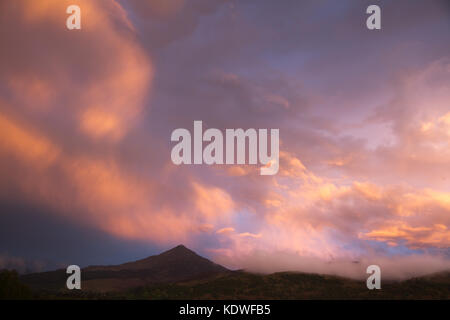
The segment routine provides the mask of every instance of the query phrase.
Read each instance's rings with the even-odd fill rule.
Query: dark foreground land
[[[334,276],[291,272],[276,273],[268,275],[255,274],[241,271],[231,271],[200,256],[182,245],[161,254],[137,261],[115,266],[92,266],[82,270],[82,290],[69,290],[65,288],[67,275],[64,270],[24,275],[19,277],[16,272],[8,271],[0,272],[0,299],[253,299],[400,299],[450,299],[450,272],[445,272],[399,282],[382,282],[382,290],[368,290],[365,281],[359,281]]]

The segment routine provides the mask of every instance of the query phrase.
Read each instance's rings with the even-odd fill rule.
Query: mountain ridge
[[[141,285],[145,285],[157,283],[171,283],[201,278],[207,278],[219,274],[231,272],[230,270],[203,257],[194,252],[183,245],[179,245],[173,248],[156,255],[149,256],[143,259],[116,265],[95,265],[82,268],[82,284],[85,289],[89,290],[98,291],[121,290]],[[59,270],[29,274],[21,276],[22,281],[29,285],[30,287],[38,289],[59,290],[64,289],[67,275],[64,269]]]

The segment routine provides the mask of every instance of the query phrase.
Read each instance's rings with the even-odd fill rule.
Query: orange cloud
[[[124,133],[123,122],[118,116],[113,113],[107,111],[99,110],[94,109],[96,108],[92,108],[87,110],[82,114],[81,123],[81,129],[89,134],[95,138],[100,138],[104,136],[111,136],[115,140],[119,139]]]
[[[119,141],[135,123],[144,108],[144,101],[149,95],[153,77],[153,67],[149,57],[137,41],[133,25],[118,2],[114,1],[82,0],[77,2],[81,9],[82,30],[68,31],[64,25],[67,18],[66,7],[74,3],[68,0],[21,1],[6,5],[5,9],[10,15],[3,18],[10,28],[16,30],[15,37],[21,38],[22,43],[21,52],[17,53],[6,50],[1,57],[0,65],[4,71],[1,76],[11,89],[15,104],[19,105],[23,115],[52,112],[53,116],[70,116],[73,127],[95,140],[102,139],[114,142]],[[11,35],[6,35],[3,41],[8,48],[14,40]],[[35,50],[35,45],[39,45],[39,54],[29,57]],[[31,39],[30,29],[37,30]]]
[[[234,228],[230,227],[225,227],[227,228],[222,228],[216,231],[217,234],[229,234],[234,232],[235,230]]]
[[[25,161],[30,165],[37,168],[42,168],[47,167],[54,163],[58,158],[60,154],[60,149],[49,140],[49,139],[35,131],[24,129],[22,125],[15,121],[0,113],[0,153],[7,153],[17,158]]]
[[[450,246],[450,232],[446,226],[442,224],[437,224],[426,227],[412,227],[404,223],[400,223],[399,225],[388,225],[383,229],[379,229],[363,234],[362,237],[366,239],[370,239],[380,241],[387,242],[391,245],[398,245],[398,241],[405,241],[410,247],[414,248],[429,247],[429,246],[446,248]]]
[[[211,218],[219,220],[226,220],[233,211],[235,207],[234,203],[230,195],[225,191],[219,188],[210,186],[205,186],[195,182],[193,184],[193,189],[195,193],[195,202],[196,210],[204,217]]]

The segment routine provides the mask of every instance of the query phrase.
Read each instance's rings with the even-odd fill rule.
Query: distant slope
[[[200,256],[182,245],[176,247],[163,253],[140,260],[119,265],[107,266],[90,266],[82,270],[82,289],[87,290],[104,292],[122,290],[154,283],[170,283],[189,280],[199,278],[203,278],[230,271],[224,267],[214,263],[207,259]],[[64,289],[67,277],[65,270],[56,270],[56,271],[32,274],[22,276],[21,280],[36,290],[48,290],[48,291]]]
[[[118,297],[124,298],[139,299],[247,299],[261,300],[292,299],[298,300],[309,299],[446,299],[450,299],[450,273],[442,273],[400,282],[382,282],[382,290],[368,290],[365,281],[360,281],[333,276],[290,272],[276,273],[268,275],[261,275],[243,272],[234,272],[207,279],[174,284],[159,284],[133,289]]]

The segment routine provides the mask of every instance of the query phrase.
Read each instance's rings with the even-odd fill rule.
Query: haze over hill
[[[217,262],[225,265],[258,273],[269,274],[277,272],[292,271],[307,273],[315,273],[332,275],[359,280],[363,280],[367,278],[366,268],[371,265],[378,265],[382,271],[382,276],[384,280],[405,280],[450,270],[450,260],[443,256],[423,254],[415,254],[399,256],[389,256],[379,255],[375,252],[370,255],[363,255],[356,257],[335,257],[331,256],[326,259],[310,255],[304,255],[291,251],[269,252],[261,250],[255,251],[247,253],[233,260],[234,264],[230,264],[224,257],[217,257]]]

